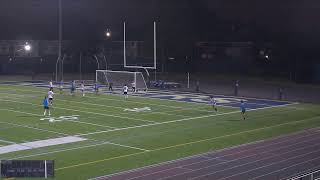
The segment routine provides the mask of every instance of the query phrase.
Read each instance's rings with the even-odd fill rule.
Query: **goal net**
[[[131,87],[135,85],[136,89],[142,91],[140,90],[146,91],[147,89],[147,85],[144,77],[142,73],[140,72],[119,71],[106,70],[96,70],[96,82],[98,82],[100,84],[110,85],[110,82],[114,88],[121,88],[125,85],[128,85],[126,86]]]

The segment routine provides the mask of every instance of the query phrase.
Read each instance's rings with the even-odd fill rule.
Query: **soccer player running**
[[[215,111],[217,112],[217,102],[213,96],[210,96],[210,103]]]
[[[80,87],[83,98],[85,95],[85,86],[83,81],[82,80]]]
[[[128,86],[125,84],[123,88],[123,93],[126,100],[128,97]]]
[[[51,89],[49,90],[47,95],[48,95],[49,104],[52,105],[53,103],[53,97],[54,95],[53,88],[49,88]]]
[[[48,96],[45,96],[43,102],[44,112],[44,116],[46,116],[48,110],[48,115],[51,116],[50,110],[49,107],[49,101],[47,97]]]
[[[244,121],[246,118],[246,108],[245,104],[243,100],[241,100],[240,108],[242,115]]]

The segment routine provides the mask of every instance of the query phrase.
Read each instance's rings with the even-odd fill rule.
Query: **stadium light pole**
[[[111,28],[107,28],[105,32],[105,37],[107,41],[111,39],[112,35],[112,33],[110,29]],[[105,62],[106,67],[105,67],[107,71],[107,59],[103,51],[103,58]],[[105,49],[105,46],[104,47]]]
[[[103,58],[105,62],[106,68],[107,71],[107,60],[104,54],[103,53]]]
[[[96,55],[95,53],[93,56],[97,63],[97,68],[99,71],[100,67],[99,61]]]
[[[58,81],[58,67],[60,64],[60,72],[62,67],[63,69],[63,66],[61,64],[62,48],[62,0],[58,0],[58,34],[59,38],[58,47],[58,57],[56,63],[56,81]]]

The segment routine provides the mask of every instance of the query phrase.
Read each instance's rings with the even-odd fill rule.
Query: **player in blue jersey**
[[[94,85],[93,89],[94,89],[95,94],[98,95],[99,90],[99,86],[97,82],[95,82]]]
[[[245,104],[243,100],[241,100],[240,108],[242,115],[244,121],[246,118],[246,108]]]
[[[51,116],[51,115],[49,107],[49,99],[47,97],[46,95],[43,101],[44,112],[44,116],[46,116],[48,110],[48,115]]]

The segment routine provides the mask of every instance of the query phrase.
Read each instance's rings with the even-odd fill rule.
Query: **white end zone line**
[[[123,128],[111,129],[113,130],[100,131],[89,133],[77,135],[78,136],[84,136],[96,134],[112,132],[116,131],[120,131],[124,130],[140,128],[154,126],[158,125],[169,124],[179,122],[188,121],[198,119],[206,118],[210,117],[214,117],[218,116],[227,115],[231,114],[240,113],[240,111],[233,111],[231,112],[222,113],[218,114],[208,115],[195,117],[187,118],[176,120],[171,121],[159,122],[151,124],[146,124],[142,125],[134,126]],[[276,106],[260,108],[249,110],[247,111],[255,111],[260,110],[273,108],[278,107],[282,107],[291,105],[295,105],[299,103],[294,103],[292,104],[280,105]]]

